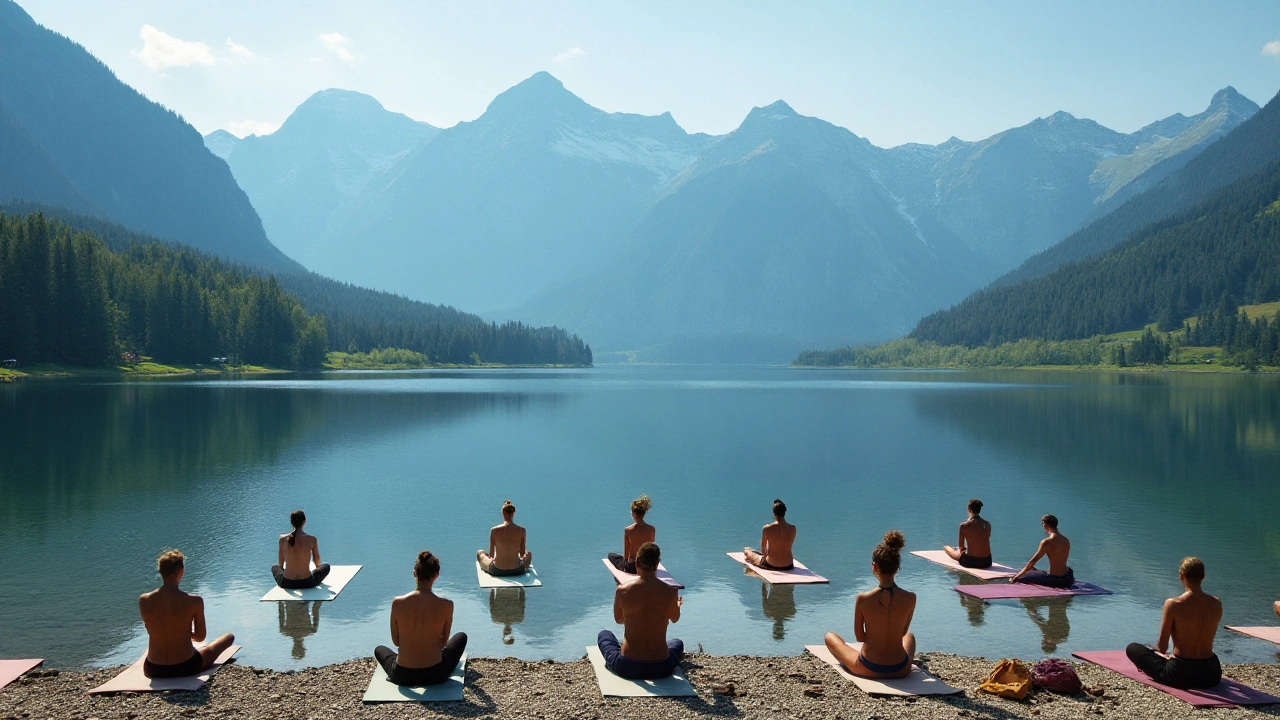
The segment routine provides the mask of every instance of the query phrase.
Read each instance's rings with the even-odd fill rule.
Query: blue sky
[[[332,86],[367,92],[392,109],[442,127],[477,117],[496,94],[539,70],[549,70],[586,101],[605,110],[657,114],[669,110],[686,130],[719,133],[732,131],[750,109],[783,98],[799,112],[837,123],[883,147],[910,142],[939,143],[954,135],[970,141],[1063,110],[1125,132],[1176,112],[1199,113],[1215,91],[1230,84],[1261,105],[1280,89],[1280,2],[915,2],[493,2],[184,0],[19,0],[35,20],[80,42],[136,89],[181,113],[203,133],[222,127],[239,134],[274,129],[311,93]]]

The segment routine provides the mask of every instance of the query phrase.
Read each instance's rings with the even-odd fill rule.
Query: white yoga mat
[[[147,678],[143,671],[145,655],[118,675],[103,685],[88,691],[90,695],[126,692],[153,692],[177,690],[182,691],[198,691],[208,682],[213,675],[242,648],[238,645],[233,645],[223,652],[211,667],[198,675],[178,678]]]
[[[937,550],[912,551],[911,554],[942,566],[953,571],[967,574],[985,580],[1001,579],[1011,577],[1018,572],[1013,568],[994,563],[987,569],[966,568],[948,556],[945,551]]]
[[[537,574],[536,569],[531,566],[523,575],[505,576],[494,576],[485,572],[477,560],[476,567],[479,585],[482,588],[532,587],[541,587],[542,583]]]
[[[853,682],[865,693],[876,696],[912,696],[961,694],[963,690],[952,687],[914,664],[910,675],[904,678],[882,679],[863,678],[850,673],[836,659],[824,645],[806,645],[805,649],[823,662],[832,666],[842,677]],[[860,643],[847,643],[852,648],[860,648]]]
[[[261,602],[294,601],[333,601],[363,566],[361,565],[332,565],[329,574],[319,586],[313,588],[299,589],[289,589],[274,587],[261,598]]]
[[[382,666],[375,662],[375,669],[367,689],[363,696],[364,703],[415,702],[435,702],[462,701],[463,695],[467,656],[464,652],[449,679],[437,685],[418,687],[399,686],[391,682]]]
[[[587,646],[586,651],[595,673],[602,696],[611,697],[671,697],[696,696],[696,693],[684,674],[683,669],[678,666],[670,676],[655,680],[636,680],[619,677],[607,669],[602,653],[597,646]]]
[[[1274,643],[1280,644],[1280,626],[1258,626],[1254,627],[1238,626],[1226,626],[1227,629],[1236,632]]]
[[[826,578],[818,575],[798,561],[794,561],[794,567],[789,570],[781,570],[761,568],[748,562],[743,552],[730,552],[726,554],[732,559],[748,568],[754,573],[772,584],[824,584],[830,581]]]
[[[638,575],[626,573],[615,567],[607,558],[603,558],[602,561],[610,573],[618,584],[628,583],[633,581],[638,578]],[[684,585],[675,580],[660,562],[656,574],[657,578],[667,584],[679,589],[685,589]]]

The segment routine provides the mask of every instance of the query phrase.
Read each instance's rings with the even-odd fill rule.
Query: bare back
[[[990,557],[992,553],[990,544],[991,526],[989,522],[979,517],[970,517],[960,525],[959,534],[959,545],[962,552],[974,557]]]
[[[762,528],[761,553],[768,564],[777,567],[788,567],[794,563],[793,546],[796,536],[796,527],[782,519],[776,519]]]
[[[1157,648],[1163,652],[1169,639],[1173,642],[1172,655],[1190,660],[1207,659],[1213,656],[1213,643],[1222,615],[1222,605],[1219,599],[1196,588],[1166,601],[1163,609],[1160,642]]]
[[[315,537],[298,530],[291,546],[289,542],[289,534],[281,535],[279,539],[279,561],[284,570],[284,577],[295,580],[306,579],[311,576],[310,564],[319,565],[318,543]]]
[[[880,587],[858,595],[855,604],[854,621],[855,637],[863,643],[859,655],[872,662],[890,666],[902,661],[905,654],[903,638],[908,633],[916,605],[916,595],[895,586],[891,589]]]
[[[1070,542],[1067,537],[1056,532],[1041,541],[1038,554],[1043,554],[1049,560],[1049,568],[1048,573],[1055,576],[1065,575],[1068,569],[1068,562],[1070,550]]]
[[[397,664],[409,668],[426,668],[438,664],[442,658],[441,651],[450,636],[454,605],[452,601],[439,597],[428,591],[417,590],[393,600],[391,611],[391,633],[393,642],[399,649]]]
[[[641,519],[624,529],[624,559],[633,561],[640,547],[647,542],[655,542],[656,534],[656,528],[648,524]]]
[[[654,661],[667,659],[669,652],[666,642],[667,623],[678,621],[680,616],[680,603],[677,589],[659,580],[650,573],[618,586],[615,593],[614,615],[616,621],[624,625],[624,640],[622,644],[622,655],[630,659],[641,661]]]
[[[521,567],[521,556],[525,554],[526,534],[525,529],[511,521],[496,526],[491,529],[489,545],[489,551],[494,567],[503,570],[513,570]]]
[[[175,665],[189,660],[195,651],[192,641],[203,641],[206,633],[202,598],[182,591],[175,585],[167,585],[139,597],[139,610],[148,634],[148,646],[147,657],[152,663],[162,665]]]

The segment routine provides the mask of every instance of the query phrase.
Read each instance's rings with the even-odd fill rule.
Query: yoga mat
[[[805,650],[832,667],[844,678],[855,683],[863,692],[875,696],[912,696],[961,694],[963,690],[952,687],[914,664],[910,675],[903,678],[881,679],[864,678],[854,675],[838,662],[825,645],[806,645]],[[853,648],[860,648],[861,643],[846,643]]]
[[[943,551],[937,550],[929,550],[927,551],[912,551],[911,554],[942,566],[954,572],[964,573],[983,580],[1006,579],[1014,575],[1018,572],[1013,568],[999,564],[993,563],[990,568],[984,569],[967,568],[962,566]]]
[[[638,575],[626,573],[618,569],[606,558],[601,560],[612,575],[618,584],[628,583],[633,581],[638,578]],[[660,562],[656,574],[658,579],[669,585],[679,589],[684,589],[685,586],[676,581]]]
[[[682,669],[678,665],[670,676],[655,680],[636,680],[623,678],[614,674],[607,668],[602,654],[597,646],[590,646],[585,649],[595,673],[602,696],[609,697],[672,697],[697,696]]]
[[[1238,705],[1254,705],[1280,703],[1280,698],[1255,690],[1237,682],[1224,678],[1219,685],[1211,689],[1183,690],[1159,684],[1137,668],[1128,658],[1124,650],[1105,651],[1073,652],[1074,657],[1099,665],[1142,684],[1162,691],[1197,707],[1228,707]]]
[[[958,592],[985,600],[1020,598],[1045,598],[1084,595],[1111,595],[1112,591],[1087,583],[1078,581],[1069,588],[1055,588],[1025,583],[998,582],[978,585],[959,585],[952,588]]]
[[[0,689],[17,680],[20,676],[43,663],[43,659],[16,659],[14,660],[0,660]]]
[[[747,567],[753,572],[772,584],[815,584],[828,583],[829,580],[814,573],[801,563],[797,561],[794,562],[794,568],[790,570],[775,570],[758,567],[746,561],[744,552],[731,552],[726,554],[735,561]]]
[[[464,653],[447,681],[436,685],[418,687],[400,686],[391,682],[382,666],[375,662],[375,668],[368,687],[362,698],[364,703],[417,702],[442,702],[463,700],[463,694],[467,654]]]
[[[208,682],[213,675],[242,648],[238,645],[233,645],[223,652],[211,667],[198,675],[176,678],[147,678],[143,672],[145,655],[114,678],[102,685],[88,691],[90,695],[126,692],[153,692],[177,690],[184,691],[198,691]]]
[[[1226,626],[1227,629],[1236,632],[1274,643],[1280,644],[1280,627],[1270,626],[1244,627],[1240,626]]]
[[[540,587],[542,584],[535,569],[531,566],[523,575],[509,576],[493,576],[483,571],[479,562],[477,560],[476,567],[479,585],[482,588],[530,587]]]
[[[313,588],[299,589],[286,589],[275,586],[259,600],[263,602],[290,601],[333,601],[362,567],[362,565],[332,565],[329,575],[319,586]]]

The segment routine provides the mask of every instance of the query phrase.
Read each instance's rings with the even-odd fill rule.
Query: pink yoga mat
[[[754,573],[772,584],[817,584],[828,583],[829,580],[813,572],[801,563],[797,561],[794,562],[794,568],[790,570],[775,570],[762,568],[751,564],[746,561],[744,553],[740,552],[731,552],[726,554],[735,561],[747,567]]]
[[[987,569],[966,568],[948,556],[945,551],[936,550],[928,551],[912,551],[911,554],[942,566],[955,572],[964,573],[985,580],[991,580],[1012,577],[1017,571],[1013,568],[998,564],[993,564]]]
[[[1105,595],[1114,594],[1110,590],[1088,583],[1076,582],[1072,587],[1063,589],[1024,583],[1010,583],[1005,580],[986,584],[953,586],[955,591],[985,600],[1023,598],[1045,598],[1081,595]]]
[[[1274,643],[1280,644],[1280,627],[1270,626],[1244,627],[1242,626],[1225,626],[1230,630]]]
[[[620,584],[632,582],[639,577],[637,575],[626,573],[616,568],[606,557],[601,560],[613,576],[616,582]],[[683,590],[685,586],[677,582],[660,562],[656,575],[658,578],[667,584]]]
[[[1106,651],[1074,652],[1074,656],[1083,660],[1097,664],[1140,683],[1167,693],[1196,707],[1227,707],[1239,705],[1255,705],[1280,703],[1280,698],[1258,691],[1239,683],[1224,678],[1217,687],[1204,690],[1182,690],[1159,684],[1143,673],[1128,659],[1124,650]]]
[[[14,660],[0,660],[0,688],[3,688],[17,679],[25,673],[42,664],[43,659],[18,659]]]

